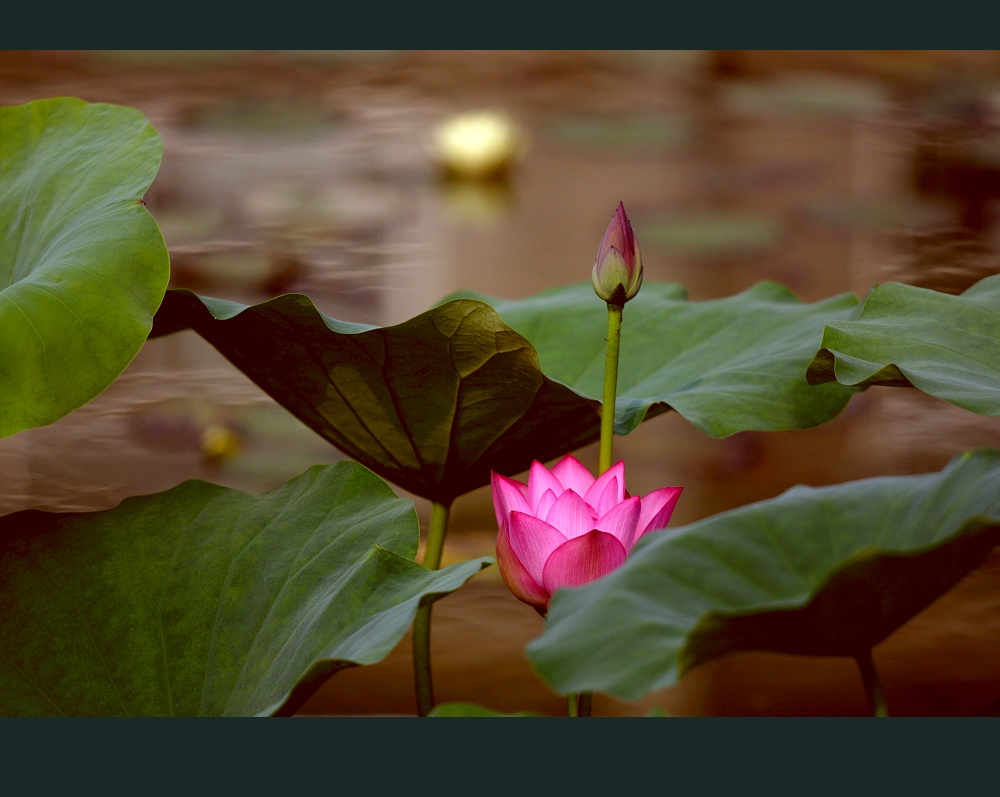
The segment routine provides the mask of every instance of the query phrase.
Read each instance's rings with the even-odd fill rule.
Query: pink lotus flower
[[[636,295],[642,283],[643,274],[640,250],[630,223],[621,201],[602,239],[592,272],[592,280],[595,291],[599,297],[610,303],[622,305]]]
[[[619,462],[596,479],[573,455],[565,455],[550,471],[537,460],[532,463],[527,484],[493,472],[491,477],[493,501],[498,523],[497,562],[504,581],[516,597],[545,615],[551,595],[560,587],[581,585],[601,577],[621,565],[637,540],[645,534],[666,526],[682,490],[681,486],[655,490],[644,497],[630,496],[625,489],[624,462]]]

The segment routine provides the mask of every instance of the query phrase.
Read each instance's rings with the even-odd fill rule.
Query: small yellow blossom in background
[[[441,122],[433,129],[431,145],[432,156],[444,172],[449,176],[462,179],[479,180],[497,179],[503,177],[515,161],[523,155],[526,147],[526,137],[520,126],[507,114],[499,111],[481,110],[452,115]]]
[[[201,451],[207,463],[216,464],[233,457],[240,453],[242,449],[242,443],[239,435],[228,427],[218,424],[211,424],[204,429],[201,436]]]

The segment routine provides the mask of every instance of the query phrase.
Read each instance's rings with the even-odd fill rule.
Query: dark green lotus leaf
[[[826,324],[850,317],[858,299],[849,293],[813,304],[803,303],[781,284],[763,282],[742,293],[722,299],[699,302],[688,301],[684,289],[678,284],[645,282],[638,295],[624,306],[615,429],[620,436],[631,432],[645,419],[671,408],[713,438],[750,430],[766,431],[808,428],[828,421],[842,410],[856,389],[833,384],[818,389],[809,386],[804,376]],[[602,396],[607,310],[588,282],[542,292],[524,300],[506,301],[468,293],[492,305],[506,321],[536,348],[543,373],[597,400]]]
[[[315,467],[273,492],[255,496],[194,480],[163,493],[130,498],[114,509],[93,513],[53,514],[27,510],[0,518],[0,715],[268,715],[296,710],[328,676],[345,667],[378,662],[403,638],[419,606],[453,592],[492,560],[488,556],[432,572],[414,562],[420,530],[412,502],[397,498],[387,484],[355,462]]]
[[[0,403],[0,438],[52,422],[97,396],[119,376],[144,343],[168,282],[169,258],[161,234],[141,200],[159,169],[163,147],[160,135],[138,110],[63,97],[0,108]]]
[[[752,650],[828,656],[855,656],[866,652],[974,570],[1000,541],[1000,451],[982,449],[956,457],[942,472],[918,476],[877,478],[821,488],[796,487],[774,499],[742,507],[675,530],[666,530],[642,538],[620,569],[587,586],[555,593],[543,634],[528,645],[528,656],[543,678],[558,692],[600,690],[632,701],[673,683],[698,664],[735,652]]]
[[[181,291],[169,291],[155,320],[154,335],[192,327],[299,419],[350,456],[411,493],[446,503],[489,482],[490,469],[512,474],[526,470],[533,459],[546,461],[598,439],[607,309],[587,283],[546,292],[522,301],[506,302],[490,299],[507,319],[476,297],[454,298],[397,326],[381,328],[345,323],[323,316],[305,295],[285,295],[251,307]],[[805,428],[827,421],[842,409],[856,389],[835,384],[813,389],[803,377],[827,321],[849,315],[857,300],[848,294],[816,304],[804,304],[779,284],[762,283],[743,294],[711,302],[690,303],[679,285],[651,283],[626,307],[615,431],[627,435],[644,419],[672,408],[713,437],[742,431]]]
[[[599,400],[584,397],[542,374],[533,347],[505,324],[491,307],[478,301],[462,300],[436,307],[397,326],[379,328],[345,323],[323,316],[306,296],[288,294],[251,307],[171,290],[156,317],[155,335],[192,327],[289,411],[348,455],[403,488],[428,499],[449,503],[456,497],[490,482],[490,469],[515,474],[528,468],[533,458],[547,460],[599,439]]]
[[[1000,274],[979,281],[959,296],[891,282],[873,288],[853,318],[828,323],[819,350],[809,367],[807,377],[812,384],[838,383],[863,388],[873,385],[912,386],[955,405],[983,415],[1000,415]]]

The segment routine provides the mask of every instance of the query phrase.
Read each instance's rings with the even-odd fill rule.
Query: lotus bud
[[[592,280],[596,294],[609,303],[621,306],[636,295],[641,285],[643,276],[640,249],[621,201],[602,239],[592,273]]]

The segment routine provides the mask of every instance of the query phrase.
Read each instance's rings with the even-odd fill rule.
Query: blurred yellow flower
[[[448,117],[434,128],[432,136],[432,155],[440,166],[450,176],[464,179],[485,180],[502,177],[525,150],[526,141],[524,133],[510,115],[496,111],[482,110],[463,113]]]
[[[212,424],[205,428],[201,436],[201,447],[204,458],[211,463],[217,463],[231,458],[241,452],[242,446],[240,438],[234,431],[225,426],[218,424]]]

